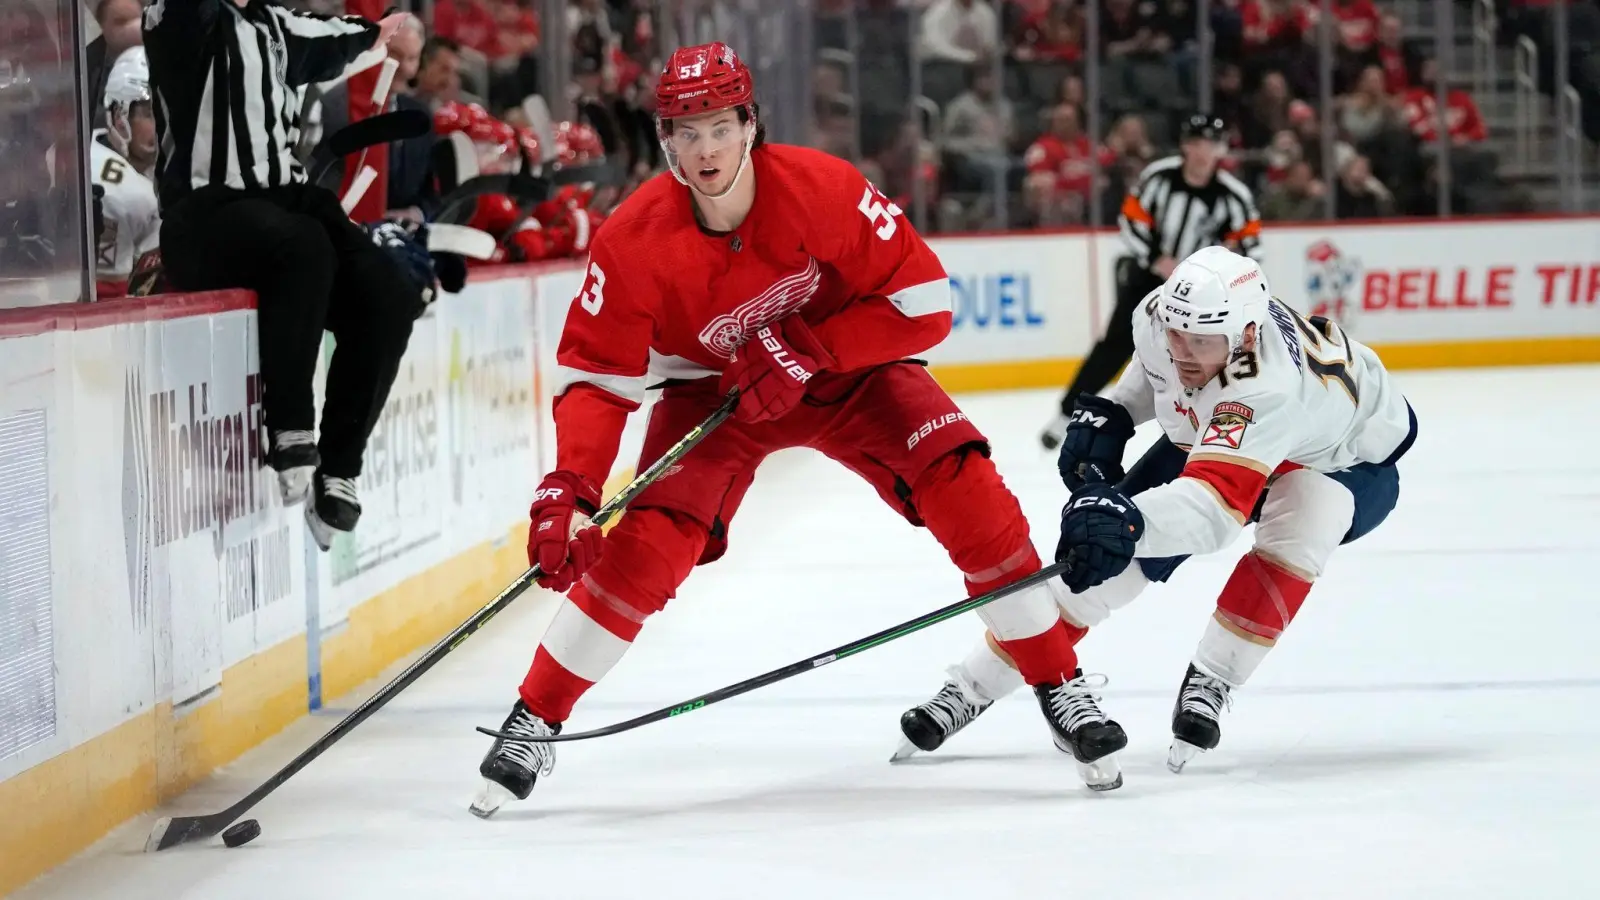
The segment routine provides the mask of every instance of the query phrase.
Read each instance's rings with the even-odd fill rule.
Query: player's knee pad
[[[705,526],[691,518],[668,510],[646,507],[629,510],[606,536],[601,558],[581,581],[583,601],[604,608],[602,612],[641,624],[646,617],[661,610],[692,570],[709,536]]]
[[[1116,576],[1079,594],[1074,594],[1058,579],[1051,579],[1049,585],[1056,604],[1069,623],[1085,628],[1092,628],[1101,624],[1116,610],[1125,606],[1138,596],[1151,583],[1139,566],[1129,566]]]
[[[1355,497],[1347,487],[1325,474],[1306,469],[1298,469],[1282,475],[1269,488],[1262,506],[1255,537],[1255,552],[1309,582],[1315,581],[1323,572],[1332,553],[1351,529],[1356,509]]]
[[[912,489],[912,503],[920,517],[966,576],[970,592],[981,593],[1037,571],[1041,566],[1029,536],[1028,524],[1014,495],[1007,489],[993,463],[986,456],[967,447],[947,455],[925,470]]]

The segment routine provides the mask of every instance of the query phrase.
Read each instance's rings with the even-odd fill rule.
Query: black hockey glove
[[[1136,545],[1144,530],[1143,516],[1134,502],[1111,484],[1087,484],[1074,492],[1063,510],[1061,534],[1056,553],[1056,562],[1068,562],[1069,568],[1060,576],[1073,593],[1080,593],[1120,574],[1133,561]]]
[[[373,243],[388,253],[416,290],[415,301],[411,308],[413,317],[420,317],[435,297],[438,286],[431,260],[424,244],[425,234],[420,237],[402,223],[385,221],[367,227]]]
[[[1118,403],[1096,395],[1084,394],[1078,398],[1059,452],[1058,467],[1064,486],[1075,492],[1087,483],[1103,482],[1113,484],[1124,478],[1122,459],[1126,443],[1134,435],[1134,424],[1128,411]]]

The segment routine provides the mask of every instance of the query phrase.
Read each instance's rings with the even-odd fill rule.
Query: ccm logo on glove
[[[1084,496],[1070,502],[1069,509],[1077,509],[1087,507],[1107,507],[1125,515],[1130,507],[1103,496]]]
[[[1104,428],[1110,423],[1107,416],[1095,414],[1086,409],[1078,408],[1073,413],[1069,420],[1070,423],[1085,424],[1095,428]]]

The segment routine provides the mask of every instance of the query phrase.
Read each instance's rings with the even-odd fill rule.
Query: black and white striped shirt
[[[144,12],[144,42],[150,67],[159,144],[156,181],[164,209],[195,189],[213,184],[243,190],[275,187],[306,181],[306,173],[293,153],[300,137],[300,111],[305,86],[334,78],[358,55],[376,44],[379,26],[360,17],[333,18],[289,11],[264,0],[250,0],[242,9],[230,0],[158,0]]]
[[[1138,184],[1126,195],[1118,220],[1121,233],[1138,265],[1148,269],[1162,255],[1180,261],[1203,247],[1222,244],[1253,258],[1260,259],[1260,217],[1249,189],[1231,174],[1219,168],[1210,182],[1199,189],[1188,184],[1182,174],[1182,156],[1173,156],[1150,163],[1141,174]]]

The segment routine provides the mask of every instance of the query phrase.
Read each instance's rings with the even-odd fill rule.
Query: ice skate
[[[1069,417],[1065,414],[1058,414],[1046,427],[1040,435],[1040,442],[1044,449],[1052,451],[1057,450],[1064,440],[1069,423]]]
[[[314,539],[320,548],[325,551],[331,548],[335,533],[339,532],[348,533],[353,531],[361,515],[361,507],[356,492],[354,480],[317,473],[312,481],[313,495],[306,507],[306,518]]]
[[[920,751],[933,752],[950,737],[965,727],[990,706],[993,701],[985,699],[969,684],[959,666],[949,669],[950,679],[933,698],[905,712],[901,717],[900,726],[903,737],[899,747],[891,757],[890,762],[900,762]]]
[[[1121,726],[1100,711],[1098,689],[1104,687],[1106,680],[1104,675],[1084,675],[1079,668],[1072,680],[1058,684],[1045,683],[1033,686],[1057,748],[1074,756],[1080,776],[1093,791],[1108,791],[1121,787],[1123,780],[1115,754],[1127,746],[1127,737]]]
[[[489,818],[506,802],[513,799],[526,800],[540,776],[548,776],[555,766],[555,749],[552,744],[509,741],[496,739],[480,766],[480,773],[485,780],[482,789],[469,808],[472,813],[481,818]],[[523,702],[519,699],[501,727],[500,731],[521,736],[547,736],[560,733],[561,723],[551,725],[531,713]]]
[[[321,461],[313,432],[304,430],[286,430],[273,433],[268,463],[277,473],[282,501],[285,506],[291,506],[304,500],[311,491],[313,476]]]
[[[1219,718],[1223,709],[1231,705],[1231,686],[1226,682],[1202,671],[1190,663],[1175,704],[1172,722],[1173,740],[1169,751],[1168,768],[1174,773],[1181,773],[1188,762],[1200,753],[1216,748],[1220,740]]]

